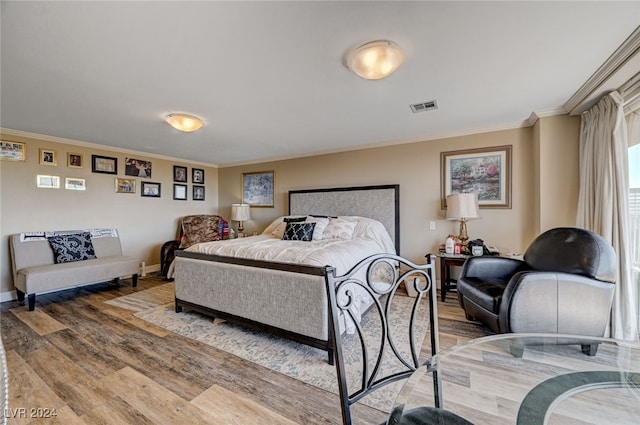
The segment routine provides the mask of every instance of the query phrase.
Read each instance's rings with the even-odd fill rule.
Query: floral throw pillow
[[[286,224],[286,228],[282,239],[285,240],[310,241],[313,239],[313,234],[316,223],[294,222],[290,222]]]
[[[355,221],[349,221],[342,219],[339,218],[335,219],[330,219],[328,224],[324,231],[323,235],[323,239],[343,239],[347,240],[352,239],[353,235],[357,222]]]
[[[88,232],[84,232],[77,234],[73,234],[53,236],[48,238],[51,247],[54,252],[54,260],[56,264],[79,261],[96,258],[95,251],[91,239],[91,234]]]

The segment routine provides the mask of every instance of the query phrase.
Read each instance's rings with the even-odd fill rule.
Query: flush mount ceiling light
[[[404,59],[404,54],[396,43],[386,40],[380,40],[369,42],[354,49],[347,54],[346,59],[346,64],[349,70],[362,78],[375,80],[384,78],[392,74],[400,65]]]
[[[192,132],[196,131],[202,127],[204,123],[201,119],[195,116],[187,114],[177,113],[168,114],[165,119],[169,124],[175,128],[180,131],[187,132]]]

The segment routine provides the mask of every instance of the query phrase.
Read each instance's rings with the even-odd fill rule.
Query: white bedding
[[[309,241],[300,241],[282,240],[272,233],[274,228],[282,221],[282,217],[274,221],[261,235],[257,236],[196,244],[186,249],[186,251],[258,260],[300,264],[322,267],[328,265],[335,267],[338,275],[344,274],[359,261],[368,256],[378,253],[390,253],[395,254],[395,248],[393,242],[381,223],[368,218],[351,216],[339,218],[344,220],[357,222],[351,239],[325,239]]]
[[[261,235],[243,238],[201,243],[189,247],[185,251],[257,260],[299,264],[322,267],[327,265],[334,266],[337,275],[344,275],[356,264],[361,260],[371,255],[381,253],[388,253],[395,254],[395,246],[384,226],[378,221],[364,217],[348,216],[341,216],[340,219],[357,222],[351,239],[324,239],[308,241],[281,240],[274,232],[283,221],[283,217],[277,219],[269,225]],[[357,320],[372,302],[369,296],[362,290],[355,289],[355,303],[350,309]],[[341,326],[346,326],[346,332],[351,333],[355,331],[355,326],[347,319]]]

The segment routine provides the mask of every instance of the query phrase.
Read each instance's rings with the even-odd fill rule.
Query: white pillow
[[[337,218],[330,218],[327,226],[324,231],[323,235],[323,239],[343,239],[347,240],[352,239],[355,228],[357,224],[357,221],[348,221],[343,219]]]
[[[314,241],[323,239],[323,234],[325,230],[329,223],[329,219],[322,217],[316,217],[308,216],[304,222],[312,222],[316,223],[313,234],[312,239]]]

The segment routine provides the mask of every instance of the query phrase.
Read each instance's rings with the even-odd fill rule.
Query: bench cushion
[[[28,267],[17,271],[16,288],[27,294],[64,288],[77,285],[104,281],[109,279],[137,274],[139,265],[139,259],[128,256],[111,256],[81,261]]]

